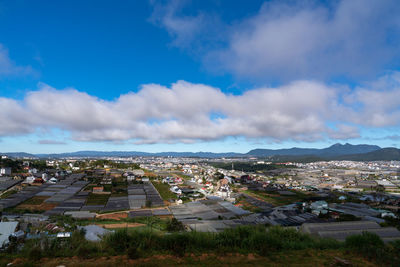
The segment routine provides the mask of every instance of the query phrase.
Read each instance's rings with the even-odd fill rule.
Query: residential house
[[[10,167],[4,167],[0,169],[0,176],[6,176],[11,175],[12,170],[11,169]]]

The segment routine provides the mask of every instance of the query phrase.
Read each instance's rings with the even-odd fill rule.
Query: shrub
[[[90,250],[86,244],[82,244],[81,247],[80,245],[76,251],[76,255],[79,257],[83,258],[87,258],[90,254],[91,251]]]
[[[363,232],[363,233],[359,235],[355,235],[347,237],[345,242],[345,246],[349,249],[353,250],[369,258],[381,258],[381,257],[384,252],[384,243],[379,236],[373,233],[367,232]]]
[[[130,246],[127,251],[127,254],[130,259],[138,259],[140,256],[139,250],[135,247],[134,246]]]
[[[171,220],[167,222],[166,229],[167,231],[174,232],[183,231],[184,229],[184,225],[179,221],[175,218],[172,218]]]
[[[184,256],[185,253],[190,243],[189,244],[190,239],[188,234],[182,233],[184,234],[176,234],[166,235],[162,238],[163,242],[163,247],[174,254],[180,256]]]
[[[34,247],[33,247],[29,250],[28,255],[29,260],[36,261],[40,260],[42,257],[42,252],[40,248],[41,247],[36,246]]]
[[[122,230],[118,230],[114,233],[107,235],[104,239],[104,241],[108,247],[112,249],[118,253],[123,253],[127,249],[129,245],[129,236],[127,230],[128,229],[120,229]]]

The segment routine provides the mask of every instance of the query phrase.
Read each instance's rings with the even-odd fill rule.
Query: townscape
[[[358,266],[363,267],[400,266],[400,5],[398,0],[116,0],[58,0],[0,0],[0,267],[229,266]]]
[[[376,234],[385,242],[400,240],[399,221],[400,195],[400,161],[357,162],[353,161],[325,161],[306,163],[287,162],[275,163],[253,158],[197,158],[153,157],[61,158],[53,159],[13,158],[3,155],[1,159],[0,194],[1,218],[0,226],[1,236],[1,249],[21,248],[32,240],[57,239],[63,240],[72,238],[73,232],[83,228],[87,242],[99,242],[111,233],[124,229],[130,231],[143,231],[150,229],[160,233],[175,231],[219,233],[237,227],[262,225],[287,227],[320,238],[330,238],[344,242],[347,237],[367,231]]]

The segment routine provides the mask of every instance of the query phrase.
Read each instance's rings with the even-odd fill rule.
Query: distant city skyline
[[[396,1],[244,1],[83,1],[0,1],[0,141],[0,152],[56,153],[89,150],[103,151],[184,152],[235,152],[244,153],[256,148],[326,147],[335,143],[372,144],[384,147],[400,147],[400,7]]]

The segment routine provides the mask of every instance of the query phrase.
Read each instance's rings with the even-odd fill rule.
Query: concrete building
[[[0,176],[4,176],[11,175],[11,168],[7,167],[2,167],[4,168],[0,168]]]

